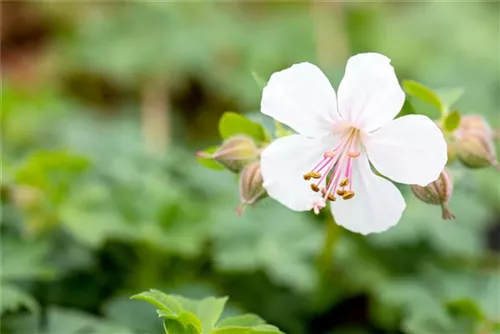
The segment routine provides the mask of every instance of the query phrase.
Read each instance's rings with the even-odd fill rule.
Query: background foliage
[[[421,203],[401,186],[409,205],[400,224],[386,233],[363,237],[335,227],[327,216],[314,217],[307,213],[293,213],[267,198],[238,218],[234,210],[238,203],[237,179],[228,173],[205,169],[196,161],[195,150],[218,143],[217,124],[223,111],[234,110],[262,123],[272,132],[272,122],[258,114],[260,93],[252,72],[263,78],[296,62],[310,61],[321,65],[336,87],[349,55],[373,50],[390,56],[400,79],[418,80],[433,88],[447,87],[464,89],[465,93],[454,105],[462,114],[482,114],[494,128],[500,126],[499,111],[500,8],[497,2],[348,3],[294,2],[234,2],[226,3],[2,2],[2,109],[1,330],[5,333],[161,333],[162,325],[151,306],[128,298],[151,288],[195,299],[229,296],[222,318],[253,312],[272,325],[287,333],[499,333],[500,309],[499,254],[499,175],[493,168],[474,171],[452,165],[455,189],[450,206],[457,218],[453,221],[441,221],[439,208]],[[433,117],[440,113],[432,104],[409,98],[412,108]],[[257,135],[266,136],[257,126]]]

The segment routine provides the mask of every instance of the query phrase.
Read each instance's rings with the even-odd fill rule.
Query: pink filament
[[[352,154],[358,154],[356,150],[358,136],[356,130],[352,129],[333,150],[328,152],[333,152],[336,156],[330,157],[325,154],[322,160],[313,168],[312,172],[320,172],[325,170],[316,184],[318,187],[326,179],[328,175],[331,175],[325,190],[324,198],[325,202],[329,194],[335,195],[342,175],[344,173],[345,178],[349,179],[349,190],[352,191],[352,177],[353,159]]]

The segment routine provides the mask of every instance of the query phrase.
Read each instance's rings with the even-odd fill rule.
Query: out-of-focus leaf
[[[28,157],[22,166],[17,170],[15,178],[19,184],[28,185],[41,189],[51,200],[55,204],[59,204],[64,198],[75,181],[90,165],[88,159],[73,153],[66,151],[37,151]]]
[[[266,85],[267,84],[266,81],[255,72],[252,72],[252,76],[259,89],[259,91],[262,91]]]
[[[24,313],[20,313],[5,315],[2,316],[1,328],[3,333],[19,334],[34,333],[39,333],[40,314],[22,312]]]
[[[39,306],[35,299],[31,296],[15,286],[11,284],[5,284],[3,283],[0,287],[1,295],[0,314],[7,311],[17,311],[20,307],[25,307],[32,312],[35,313],[39,311]]]
[[[319,250],[322,238],[321,232],[306,216],[294,213],[276,203],[270,202],[263,203],[248,211],[242,217],[232,216],[225,211],[220,210],[219,223],[214,230],[215,246],[215,261],[217,268],[223,271],[236,272],[254,271],[260,268],[264,270],[275,283],[289,286],[295,290],[302,292],[312,291],[316,285],[317,279],[312,260]]]
[[[104,314],[107,318],[132,330],[138,333],[158,333],[162,331],[162,327],[157,315],[154,311],[154,307],[145,307],[144,304],[135,302],[126,296],[120,296],[107,301],[102,308]]]
[[[443,106],[448,110],[452,107],[455,102],[464,94],[465,90],[462,88],[441,88],[439,89],[435,89],[435,92],[439,97]]]
[[[473,317],[478,321],[484,321],[484,316],[483,312],[478,304],[472,300],[465,298],[461,298],[463,299],[454,300],[447,303],[447,308],[453,312],[462,313]]]
[[[46,263],[45,257],[47,256],[48,249],[46,244],[42,242],[36,242],[32,240],[18,240],[6,235],[2,237],[2,250],[1,254],[2,264],[2,269],[0,273],[1,280],[21,280],[50,278],[53,274],[53,270]]]
[[[455,110],[446,115],[446,116],[443,122],[443,127],[446,132],[452,132],[456,130],[459,126],[460,125],[461,115],[459,111]]]
[[[102,334],[113,333],[128,334],[134,333],[129,329],[111,322],[80,311],[55,307],[48,308],[47,317],[47,334],[58,334],[62,333],[75,334],[80,333],[83,331]]]
[[[403,85],[404,91],[409,95],[413,96],[434,106],[437,110],[441,111],[443,107],[442,103],[439,97],[433,90],[421,83],[411,80],[404,80]]]
[[[243,134],[248,136],[259,142],[265,142],[270,140],[270,136],[261,124],[254,122],[247,118],[241,115],[234,112],[225,112],[222,116],[219,122],[219,132],[222,138],[226,139],[235,135]]]
[[[452,254],[464,256],[479,256],[482,251],[482,231],[490,214],[481,197],[471,196],[474,192],[462,187],[456,187],[449,204],[450,210],[455,214],[456,219],[450,222],[442,220],[439,206],[433,206],[421,202],[413,196],[407,197],[407,208],[400,222],[394,227],[384,233],[369,236],[368,240],[377,246],[394,247],[398,245],[411,244],[426,241],[439,253],[450,255]]]

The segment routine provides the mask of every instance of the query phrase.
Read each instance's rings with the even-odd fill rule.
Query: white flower
[[[313,210],[318,213],[330,199],[332,212],[338,224],[352,231],[364,234],[384,231],[398,223],[406,205],[404,199],[399,190],[389,181],[375,174],[370,167],[370,162],[378,172],[397,182],[425,186],[438,178],[447,160],[446,142],[439,128],[427,117],[420,115],[410,115],[394,119],[403,106],[405,97],[388,58],[376,53],[357,54],[350,58],[338,90],[338,99],[327,78],[318,67],[309,63],[300,63],[273,74],[263,92],[261,107],[262,112],[294,129],[298,134],[277,139],[263,151],[261,165],[265,188],[270,196],[294,211]]]

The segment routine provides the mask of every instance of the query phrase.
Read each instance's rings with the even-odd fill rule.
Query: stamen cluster
[[[324,202],[328,200],[333,202],[337,199],[336,195],[345,200],[349,200],[355,196],[353,189],[352,174],[354,159],[361,155],[357,148],[359,144],[359,130],[355,128],[351,128],[340,142],[337,147],[323,154],[323,159],[309,172],[303,175],[304,180],[308,181],[313,180],[315,181],[309,185],[314,192],[321,192]],[[322,183],[327,185],[321,188]]]

